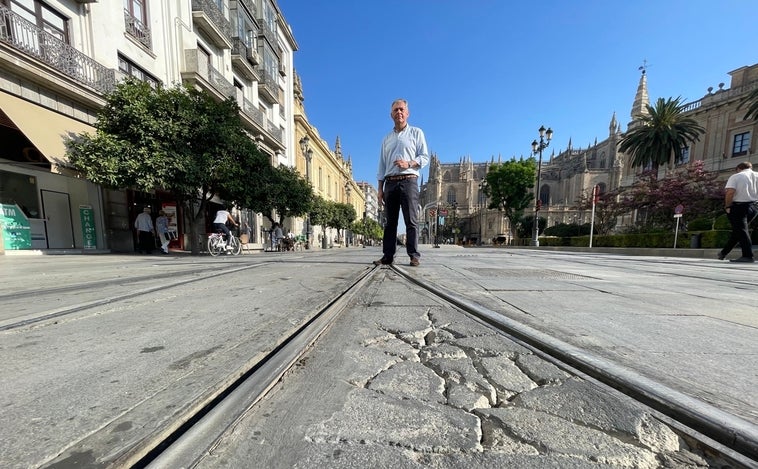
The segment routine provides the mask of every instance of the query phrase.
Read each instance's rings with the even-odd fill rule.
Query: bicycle
[[[231,233],[228,236],[228,245],[232,248],[227,250],[227,242],[224,241],[222,232],[218,231],[209,235],[207,244],[208,252],[214,257],[220,255],[218,254],[226,253],[234,255],[238,255],[241,253],[242,247],[238,238]]]

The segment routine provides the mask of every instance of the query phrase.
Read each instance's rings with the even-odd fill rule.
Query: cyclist
[[[213,224],[214,229],[223,233],[223,241],[227,243],[230,231],[226,224],[227,222],[231,222],[235,227],[238,226],[234,219],[223,205],[216,213],[216,215]],[[226,250],[231,250],[232,246],[229,244],[226,245]]]

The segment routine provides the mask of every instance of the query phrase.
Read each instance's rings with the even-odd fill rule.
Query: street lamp
[[[539,246],[539,241],[538,237],[539,233],[539,224],[538,213],[541,207],[540,192],[541,171],[542,157],[543,150],[549,146],[553,133],[552,129],[548,128],[547,131],[542,125],[539,129],[539,143],[536,139],[531,143],[532,149],[532,155],[539,153],[539,155],[535,196],[534,219],[534,232],[532,242],[532,246]]]
[[[488,185],[486,179],[487,178],[483,178],[479,184],[480,193],[479,197],[480,215],[479,239],[478,244],[480,247],[483,243],[483,234],[484,236],[483,223],[484,211],[486,204],[486,196],[485,192]]]
[[[312,157],[313,153],[309,146],[310,140],[306,134],[299,142],[302,151],[306,161],[306,178],[310,185],[311,182],[310,173]],[[306,216],[306,241],[305,248],[309,250],[310,244],[310,212]]]
[[[453,201],[455,202],[452,202],[453,216],[452,230],[454,237],[454,245],[457,245],[458,239],[458,231],[457,212],[457,208],[458,206],[457,201]]]
[[[440,216],[440,203],[438,198],[435,212],[435,222],[434,239],[434,243],[433,248],[440,248],[439,241],[439,230],[440,224],[439,226]]]
[[[350,200],[351,192],[352,188],[348,179],[345,183],[346,199],[347,204],[351,206]],[[349,247],[349,238],[352,236],[349,236],[351,233],[347,227],[345,230],[345,247]]]

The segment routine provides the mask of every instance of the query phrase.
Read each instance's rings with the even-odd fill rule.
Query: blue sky
[[[723,82],[729,88],[729,71],[758,62],[758,0],[640,0],[630,1],[588,0],[543,0],[539,2],[503,0],[277,0],[300,48],[295,53],[295,69],[302,79],[307,117],[331,148],[339,135],[344,155],[351,155],[355,180],[375,184],[380,140],[392,127],[389,111],[392,100],[399,97],[409,99],[410,123],[424,129],[430,150],[444,163],[455,163],[465,155],[478,162],[530,155],[530,145],[541,125],[554,129],[554,139],[547,152],[564,150],[571,138],[575,149],[605,139],[613,112],[625,131],[640,76],[639,67],[646,61],[650,100],[680,96],[686,101],[695,101]]]

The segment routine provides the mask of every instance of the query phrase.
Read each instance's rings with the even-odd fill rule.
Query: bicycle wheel
[[[229,243],[232,248],[230,252],[234,255],[239,255],[241,252],[241,244],[239,240],[239,239],[234,236],[230,235]]]
[[[219,255],[223,251],[222,246],[219,246],[220,240],[219,236],[210,236],[208,239],[208,252],[214,257]]]

